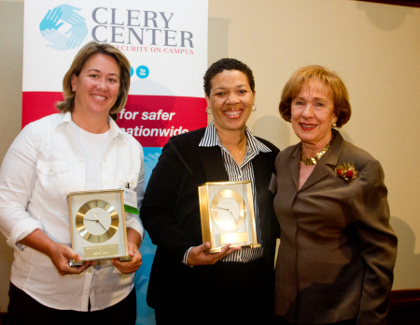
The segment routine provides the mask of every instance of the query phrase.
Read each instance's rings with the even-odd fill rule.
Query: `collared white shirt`
[[[247,144],[245,156],[240,166],[239,166],[230,153],[222,144],[216,130],[213,121],[206,128],[204,135],[199,144],[200,147],[211,147],[218,146],[221,148],[221,152],[225,167],[230,181],[251,181],[252,185],[257,234],[258,241],[261,242],[261,237],[259,219],[259,211],[257,201],[257,194],[252,159],[256,157],[260,152],[267,153],[272,151],[269,148],[253,136],[247,126],[245,132],[247,139]],[[262,248],[246,248],[232,253],[224,257],[221,261],[224,262],[248,262],[263,256],[263,249]],[[190,248],[186,253],[183,260],[184,264],[187,264],[188,256]]]
[[[133,287],[133,274],[123,275],[111,264],[102,264],[89,268],[80,275],[59,275],[51,260],[45,255],[29,247],[23,246],[17,243],[36,229],[41,229],[53,241],[70,245],[69,217],[66,197],[69,192],[85,190],[86,180],[86,170],[84,158],[73,136],[70,113],[59,113],[44,118],[28,125],[22,130],[9,149],[4,159],[0,172],[0,229],[5,236],[9,245],[15,250],[11,278],[12,283],[42,304],[57,309],[68,309],[87,312],[90,298],[91,311],[103,309],[119,302],[129,294]],[[135,139],[118,128],[114,121],[110,119],[110,142],[104,153],[102,160],[102,189],[125,188],[129,183],[130,189],[137,189],[139,207],[142,201],[144,192],[144,172],[142,147]],[[126,226],[139,232],[144,238],[144,228],[138,216],[126,213]]]

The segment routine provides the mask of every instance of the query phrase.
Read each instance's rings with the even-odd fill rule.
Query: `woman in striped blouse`
[[[142,207],[141,215],[146,229],[157,246],[157,250],[151,273],[148,294],[148,304],[155,309],[157,324],[168,324],[179,320],[184,324],[263,324],[271,322],[273,301],[273,263],[275,239],[280,229],[274,215],[272,204],[274,194],[270,189],[274,160],[279,150],[268,141],[254,137],[245,125],[255,106],[255,84],[252,72],[248,66],[236,59],[221,59],[213,64],[206,72],[204,78],[204,87],[207,104],[206,112],[213,115],[213,121],[205,128],[172,137],[164,148],[158,163],[151,176]],[[202,243],[198,190],[198,186],[207,182],[251,180],[253,190],[257,235],[261,248],[241,248],[226,244],[219,253],[208,254],[210,243]]]

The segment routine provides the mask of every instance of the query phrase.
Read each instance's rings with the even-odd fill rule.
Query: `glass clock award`
[[[71,192],[68,196],[68,201],[70,221],[70,228],[72,249],[82,257],[82,262],[70,261],[70,266],[75,266],[82,265],[84,261],[118,258],[121,260],[130,260],[131,258],[128,254],[124,207],[123,194],[124,189],[118,189],[114,190]]]
[[[229,243],[232,247],[236,246],[249,247],[258,247],[262,246],[257,242],[255,217],[251,181],[241,181],[239,182],[208,182],[198,188],[203,242],[211,242],[210,253],[220,252],[223,246]]]

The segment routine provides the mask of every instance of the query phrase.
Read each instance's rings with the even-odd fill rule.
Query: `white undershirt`
[[[85,169],[86,175],[85,190],[103,190],[102,167],[102,160],[111,138],[109,128],[105,133],[99,134],[91,133],[81,128],[72,121],[72,127],[74,138],[83,156],[85,162],[86,170]]]

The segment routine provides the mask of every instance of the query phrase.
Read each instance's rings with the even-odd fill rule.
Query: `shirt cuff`
[[[184,254],[184,256],[182,262],[184,264],[187,266],[192,267],[190,268],[194,267],[190,265],[188,263],[188,258],[190,250],[194,247],[192,245]]]
[[[136,230],[141,236],[141,241],[143,241],[145,232],[144,229],[142,222],[138,215],[127,213],[126,216],[126,228],[130,228]]]
[[[31,218],[27,218],[23,220],[22,220],[17,224],[14,226],[10,234],[10,236],[7,240],[7,244],[14,249],[19,250],[26,246],[19,244],[19,240],[20,241],[37,229],[39,229],[43,230],[42,224],[43,223],[39,221]]]

